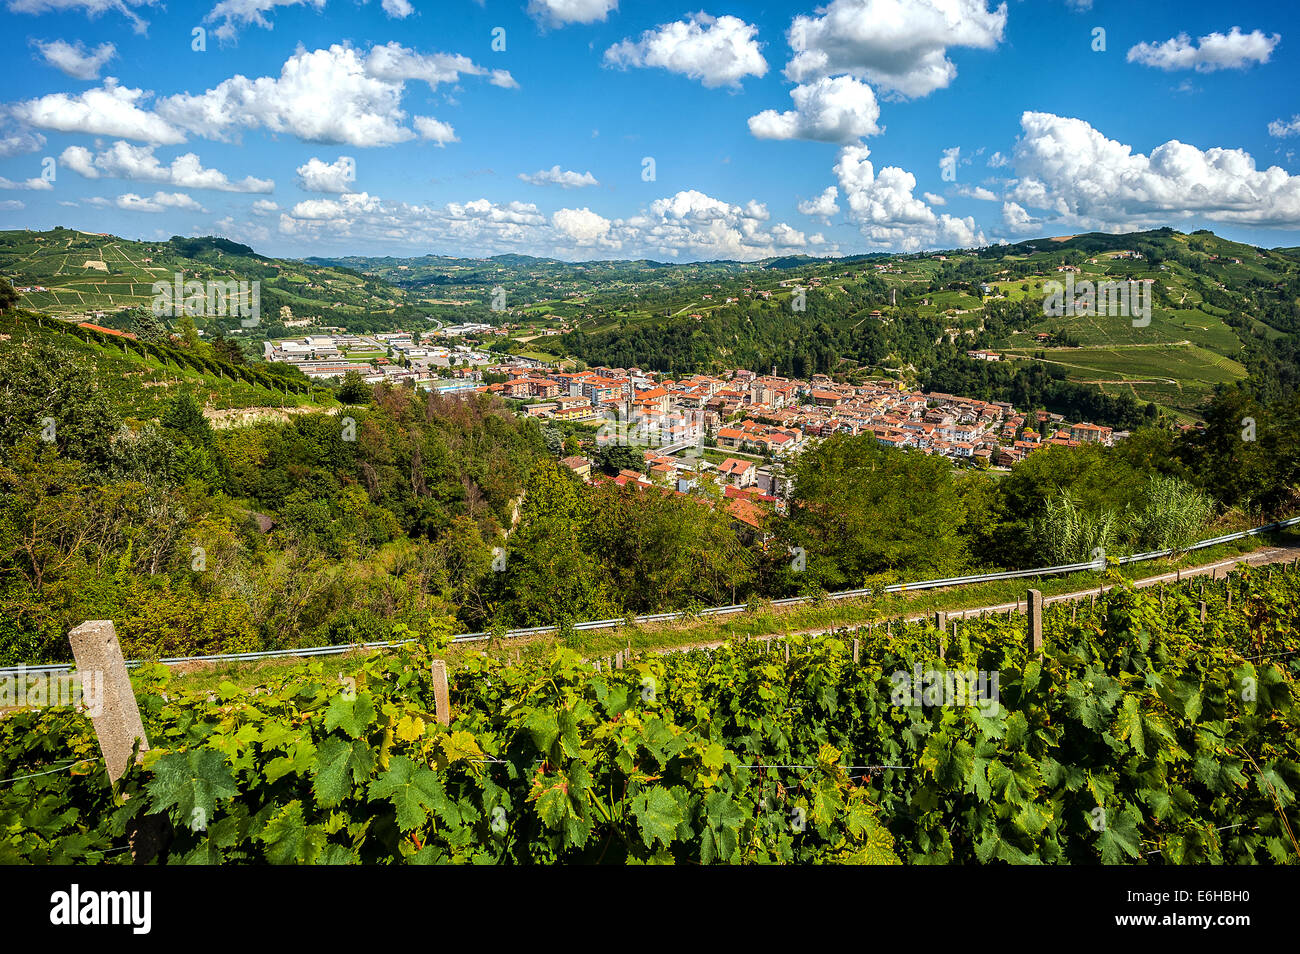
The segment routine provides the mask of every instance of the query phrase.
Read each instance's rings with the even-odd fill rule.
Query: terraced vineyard
[[[563,648],[541,665],[513,665],[489,653],[469,658],[451,677],[449,726],[439,725],[429,669],[438,641],[362,661],[345,680],[326,679],[317,664],[302,666],[253,691],[224,684],[212,695],[178,689],[161,666],[139,672],[135,687],[153,750],[111,790],[86,716],[68,709],[33,709],[9,716],[0,729],[0,862],[127,862],[127,827],[148,812],[170,819],[163,861],[271,863],[817,862],[1284,863],[1297,861],[1295,792],[1300,783],[1299,574],[1247,569],[1224,582],[1112,592],[1095,604],[1060,604],[1047,612],[1043,653],[1026,648],[1021,618],[966,621],[945,643],[932,627],[874,628],[822,638],[739,642],[717,650],[644,657],[599,670]]]

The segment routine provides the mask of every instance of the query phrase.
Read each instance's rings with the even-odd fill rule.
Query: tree
[[[55,446],[60,453],[98,467],[106,467],[112,458],[112,444],[122,422],[100,387],[93,369],[73,351],[38,338],[34,343],[0,349],[0,448],[12,448],[27,437],[36,437]]]
[[[199,445],[208,445],[212,438],[212,428],[195,398],[190,393],[180,393],[170,400],[164,408],[160,418],[160,423],[163,428],[177,432],[193,443]]]
[[[852,437],[836,435],[805,452],[793,465],[794,488],[791,501],[791,519],[794,541],[806,550],[808,571],[828,590],[858,586],[866,576],[890,570],[906,570],[913,573],[941,573],[959,568],[965,560],[965,547],[959,531],[963,515],[950,464],[944,458],[883,448],[872,434]]]
[[[537,464],[528,486],[520,521],[509,540],[500,591],[518,623],[525,625],[554,623],[563,613],[575,619],[604,618],[618,611],[619,601],[592,547],[593,509],[583,485],[549,460]]]
[[[349,370],[346,374],[337,391],[337,396],[341,403],[352,405],[358,405],[370,403],[372,395],[371,387],[365,382],[361,374],[355,370]]]

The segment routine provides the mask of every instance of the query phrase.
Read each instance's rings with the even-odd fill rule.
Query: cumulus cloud
[[[557,163],[549,170],[543,170],[529,174],[522,173],[517,177],[525,182],[535,185],[558,185],[566,189],[580,188],[599,185],[598,181],[590,171],[582,173],[569,170],[563,170]]]
[[[122,14],[130,21],[137,33],[144,33],[148,24],[135,12],[135,8],[153,5],[158,0],[8,0],[7,7],[11,12],[39,15],[46,13],[61,13],[73,11],[84,11],[89,18],[94,19],[106,13],[114,12]]]
[[[733,16],[713,17],[701,12],[686,20],[663,24],[652,30],[645,31],[637,42],[626,39],[606,50],[604,60],[607,65],[621,67],[658,67],[701,81],[704,86],[712,88],[726,85],[738,88],[745,76],[763,77],[769,69],[755,38],[759,28]]]
[[[984,201],[998,201],[997,195],[985,187],[979,186],[958,186],[955,191],[957,195],[968,198]]]
[[[414,13],[414,6],[407,0],[382,0],[382,8],[387,15],[393,19],[403,19]]]
[[[1023,232],[1035,229],[1042,223],[1033,218],[1024,208],[1015,202],[1008,201],[1003,203],[1002,212],[1003,223],[1014,232]]]
[[[571,23],[586,24],[605,21],[609,13],[617,9],[618,0],[530,0],[526,11],[541,23],[554,26],[561,26]]]
[[[357,50],[337,43],[326,49],[297,52],[283,64],[280,76],[251,79],[237,74],[200,95],[175,95],[158,103],[158,113],[169,121],[211,138],[226,139],[236,127],[262,128],[275,133],[290,133],[305,141],[381,146],[410,140],[415,134],[402,124],[406,115],[400,107],[403,84],[369,74]]]
[[[796,109],[781,113],[768,109],[749,118],[749,130],[755,137],[765,139],[800,139],[844,143],[879,133],[879,105],[870,86],[850,76],[840,76],[832,78],[824,78],[794,88],[790,93]]]
[[[183,193],[166,193],[159,190],[150,197],[143,197],[134,193],[129,193],[118,196],[114,203],[117,208],[127,211],[158,213],[173,209],[177,210],[207,212],[202,206],[190,196]]]
[[[35,41],[35,45],[44,61],[49,65],[76,79],[90,80],[98,79],[102,67],[116,55],[116,48],[112,42],[102,43],[93,50],[88,51],[79,40],[75,45],[58,39],[51,41]]]
[[[869,159],[870,151],[865,145],[852,145],[842,148],[834,170],[848,207],[850,220],[856,224],[871,246],[913,251],[929,247],[969,247],[987,245],[985,237],[976,227],[973,217],[958,218],[947,214],[936,214],[925,201],[913,196],[917,181],[911,173],[898,167],[886,166],[877,172]]]
[[[932,206],[945,206],[947,202],[946,198],[941,195],[935,194],[927,191],[922,193],[923,200]]]
[[[834,186],[829,186],[818,196],[813,199],[799,202],[797,206],[798,211],[802,214],[829,222],[830,217],[838,213],[840,208],[836,201],[838,194],[838,189]]]
[[[348,156],[339,156],[332,164],[315,157],[296,169],[299,186],[308,191],[328,193],[344,193],[352,191],[351,187],[356,179],[356,167],[355,158]]]
[[[272,200],[264,199],[257,199],[252,204],[251,209],[254,214],[261,215],[266,215],[279,210],[278,204]]]
[[[490,84],[512,89],[518,86],[508,71],[499,69],[489,71],[464,55],[444,53],[421,53],[395,42],[373,47],[367,55],[364,68],[367,75],[392,83],[399,83],[410,80],[426,82],[432,89],[443,84],[456,84],[462,75],[475,76],[490,75]]]
[[[176,187],[242,193],[270,193],[274,188],[274,181],[250,176],[233,182],[222,172],[202,166],[198,155],[190,152],[177,157],[165,166],[154,154],[155,147],[150,145],[138,146],[120,140],[97,154],[82,146],[67,147],[60,157],[60,163],[87,178],[116,178],[164,184]]]
[[[175,144],[185,141],[184,131],[155,113],[141,107],[151,96],[143,90],[119,85],[115,78],[105,78],[104,85],[75,95],[56,93],[12,104],[8,110],[13,117],[37,128],[65,132],[74,132],[139,140],[159,144]]]
[[[205,23],[219,23],[214,33],[220,40],[229,40],[234,38],[242,26],[254,25],[271,30],[272,24],[265,14],[278,7],[311,5],[319,12],[325,7],[325,0],[220,0],[204,18]]]
[[[796,16],[788,32],[788,41],[794,53],[784,72],[789,79],[801,83],[820,77],[849,73],[905,97],[916,98],[950,85],[958,70],[945,54],[950,47],[993,49],[1002,40],[1008,14],[1005,2],[991,11],[983,0],[834,0],[812,16]]]
[[[572,249],[573,257],[627,257],[756,260],[802,244],[824,246],[825,236],[807,236],[783,222],[768,226],[769,212],[761,202],[733,204],[694,190],[687,190],[655,200],[635,215],[611,220],[587,208],[564,208],[548,217],[530,202],[498,203],[485,199],[428,206],[389,201],[362,194],[301,202],[279,215],[279,233],[346,245],[369,240],[458,253],[471,246],[487,254],[514,253],[552,255]]]
[[[518,86],[506,70],[487,70],[464,57],[450,54],[420,54],[392,43],[372,49],[367,57],[345,43],[311,51],[300,49],[285,61],[278,76],[247,77],[237,74],[202,93],[174,95],[160,99],[151,112],[144,106],[152,94],[120,85],[110,76],[102,86],[75,96],[59,93],[8,105],[10,115],[34,127],[168,144],[183,142],[188,132],[218,140],[233,140],[245,128],[293,135],[304,141],[369,147],[392,145],[420,137],[441,144],[457,140],[451,125],[429,117],[415,117],[413,130],[401,105],[406,80],[421,80],[432,85],[457,81],[462,74],[487,76],[492,85],[509,88]]]
[[[11,180],[0,176],[0,189],[7,190],[18,190],[47,191],[53,188],[52,183],[40,177],[29,178],[20,182]]]
[[[580,209],[560,209],[552,217],[552,223],[559,232],[580,246],[590,246],[605,238],[610,231],[612,225],[611,221],[585,207]]]
[[[21,129],[0,130],[0,158],[7,158],[37,151],[45,145],[46,141],[44,135]]]
[[[1233,27],[1228,34],[1212,33],[1193,41],[1186,33],[1160,43],[1143,42],[1128,50],[1127,60],[1167,71],[1192,69],[1202,73],[1224,69],[1243,69],[1254,63],[1266,63],[1281,38],[1280,34],[1267,35],[1257,29],[1243,34],[1239,27]]]
[[[439,146],[445,146],[446,143],[459,141],[452,126],[447,123],[431,117],[417,116],[414,120],[414,125],[421,138],[433,142]]]
[[[1276,138],[1284,138],[1297,135],[1300,135],[1300,114],[1296,114],[1288,121],[1280,119],[1270,122],[1268,129],[1269,135]]]
[[[337,199],[311,199],[298,202],[288,215],[295,219],[321,222],[342,221],[359,214],[374,212],[380,209],[381,203],[379,198],[364,192],[343,194]]]
[[[1249,153],[1239,149],[1210,148],[1205,151],[1173,139],[1154,148],[1149,155],[1134,152],[1131,146],[1107,138],[1084,120],[1039,112],[1025,112],[1021,117],[1022,134],[1013,158],[1017,179],[1013,181],[1007,197],[1025,206],[1049,210],[1068,222],[1098,228],[1166,224],[1172,219],[1202,216],[1210,220],[1262,226],[1300,227],[1300,179],[1275,166],[1260,171]]]

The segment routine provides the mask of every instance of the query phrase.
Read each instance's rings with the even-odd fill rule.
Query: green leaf
[[[678,801],[670,791],[662,787],[651,787],[643,790],[631,799],[631,810],[639,825],[642,837],[647,847],[652,849],[656,840],[666,846],[670,845],[675,837],[678,824],[682,821],[682,812]]]
[[[238,789],[223,757],[215,750],[204,747],[182,752],[169,752],[160,757],[153,767],[153,778],[147,786],[152,812],[161,812],[176,808],[172,818],[179,824],[190,826],[197,820],[205,828],[214,820],[216,799],[237,796]]]
[[[437,775],[426,767],[418,765],[405,756],[395,756],[387,771],[370,783],[368,793],[371,800],[386,799],[396,807],[398,827],[403,831],[410,831],[421,826],[429,819],[429,811],[445,802],[445,793]]]
[[[268,861],[273,864],[313,864],[326,842],[326,835],[322,827],[306,825],[301,802],[294,799],[272,816],[257,837],[265,846],[265,853]]]
[[[376,712],[372,697],[368,692],[358,692],[349,699],[349,694],[341,693],[333,697],[326,712],[325,727],[327,732],[331,732],[336,728],[341,728],[354,739],[360,738],[375,720]]]

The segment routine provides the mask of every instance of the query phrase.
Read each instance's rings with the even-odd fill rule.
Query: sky
[[[274,256],[533,254],[570,260],[647,258],[680,261],[964,248],[1096,230],[1123,232],[1155,227],[1202,228],[1265,247],[1300,244],[1300,4],[1179,0],[846,0],[680,5],[668,0],[0,0],[0,229],[66,227],[150,240],[179,235],[223,235]]]

